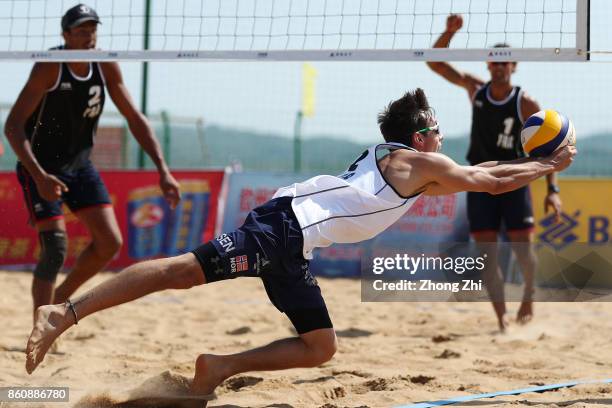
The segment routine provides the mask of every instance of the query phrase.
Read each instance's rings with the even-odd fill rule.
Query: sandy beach
[[[610,303],[539,303],[535,305],[535,320],[526,326],[512,325],[506,334],[497,333],[493,311],[489,303],[360,303],[360,281],[343,279],[319,279],[339,340],[339,351],[331,361],[315,369],[298,369],[276,372],[253,372],[231,378],[217,389],[217,399],[209,402],[208,407],[388,407],[473,394],[517,389],[580,380],[612,379],[612,308]],[[24,349],[31,327],[30,273],[0,272],[2,329],[0,333],[0,387],[31,386],[64,386],[70,388],[70,402],[48,404],[0,403],[0,407],[72,407],[85,408],[118,406],[124,395],[144,382],[164,378],[175,382],[192,376],[194,360],[201,353],[232,353],[295,334],[290,322],[271,305],[259,280],[243,279],[201,286],[185,291],[165,291],[88,317],[61,336],[57,353],[49,355],[33,375],[28,376],[24,368]],[[537,407],[595,407],[612,406],[612,384],[590,384],[550,392],[505,396],[452,406]],[[97,276],[87,284],[87,288],[109,277],[108,273]],[[512,319],[519,305],[509,304]]]

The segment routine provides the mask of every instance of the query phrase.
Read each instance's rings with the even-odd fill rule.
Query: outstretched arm
[[[110,96],[122,115],[126,118],[130,130],[140,145],[153,161],[160,175],[160,186],[166,199],[172,208],[176,206],[180,199],[179,185],[171,174],[163,156],[160,146],[148,121],[144,115],[137,109],[123,81],[122,75],[118,64],[114,62],[101,64],[106,81],[106,85]]]
[[[549,188],[549,189],[544,199],[544,212],[547,213],[551,208],[553,211],[558,221],[562,211],[562,202],[558,193]],[[541,109],[538,103],[530,96],[524,93],[521,102],[521,115],[526,120],[527,118]],[[557,172],[552,172],[546,175],[547,186],[557,186]],[[478,164],[479,167],[489,167],[507,163],[508,162],[499,162],[491,161]],[[522,161],[526,161],[530,159],[519,159]]]
[[[555,172],[546,175],[548,191],[544,199],[544,213],[548,213],[549,210],[552,209],[558,222],[562,211],[562,202],[560,196],[555,190],[549,187],[557,186],[557,176]],[[526,93],[523,93],[521,100],[521,114],[525,121],[528,117],[541,110],[540,106],[535,99]]]
[[[447,62],[427,62],[428,67],[453,84],[460,86],[467,90],[468,94],[472,98],[477,89],[484,84],[484,81],[468,73],[461,72]],[[446,29],[434,44],[432,48],[447,48],[456,32],[462,27],[463,21],[461,15],[454,14],[447,17]]]
[[[568,146],[558,150],[550,156],[543,158],[527,158],[495,164],[488,162],[486,166],[460,166],[446,156],[434,153],[424,154],[418,159],[421,163],[415,165],[424,167],[430,178],[425,195],[442,195],[462,191],[486,192],[492,194],[499,194],[517,189],[533,181],[538,178],[556,171],[561,171],[570,165],[576,153],[575,146]]]

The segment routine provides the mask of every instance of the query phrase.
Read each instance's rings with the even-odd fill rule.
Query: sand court
[[[208,403],[208,407],[387,407],[467,395],[532,387],[578,380],[606,379],[612,377],[612,349],[609,338],[612,327],[612,309],[609,303],[537,303],[535,321],[525,326],[512,325],[505,335],[498,334],[490,303],[360,303],[360,281],[343,279],[319,279],[339,339],[339,350],[331,361],[315,369],[297,369],[275,372],[254,372],[231,377],[216,390],[217,398]],[[258,279],[241,279],[180,291],[161,292],[88,317],[61,336],[57,353],[48,354],[39,368],[30,376],[25,372],[23,351],[31,328],[30,284],[31,274],[0,271],[0,282],[5,294],[0,301],[3,329],[0,333],[0,386],[64,386],[70,388],[70,403],[27,404],[32,407],[108,408],[154,406],[153,402],[133,402],[181,394],[192,376],[195,357],[201,353],[234,353],[294,334],[291,323],[270,304]],[[551,392],[522,394],[477,401],[478,406],[513,407],[599,407],[612,405],[612,384],[587,384]],[[106,273],[94,278],[84,290],[112,276]],[[0,407],[25,407],[23,403],[0,403]],[[510,304],[509,311],[514,314],[518,305]]]

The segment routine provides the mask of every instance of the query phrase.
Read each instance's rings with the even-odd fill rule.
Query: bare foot
[[[505,333],[509,325],[508,319],[507,319],[505,315],[500,315],[502,316],[498,316],[498,326],[501,333]]]
[[[216,387],[224,381],[228,376],[223,373],[226,368],[226,364],[223,364],[221,357],[208,354],[202,354],[197,358],[196,363],[195,375],[191,387],[192,394],[197,395],[204,395],[213,393]]]
[[[493,302],[493,307],[498,321],[498,325],[500,332],[504,333],[505,332],[507,327],[508,327],[508,321],[505,315],[506,314],[506,310],[505,303],[503,302]]]
[[[533,317],[533,302],[531,301],[523,301],[517,313],[517,317],[516,318],[517,322],[521,324],[525,324],[531,321]]]
[[[36,311],[36,318],[34,326],[27,343],[26,352],[26,371],[31,374],[43,360],[47,352],[56,338],[64,332],[72,323],[72,316],[67,314],[68,310],[64,305],[46,305],[39,307]]]

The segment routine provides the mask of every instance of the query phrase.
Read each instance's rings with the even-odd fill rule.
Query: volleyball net
[[[510,59],[517,61],[587,60],[589,55],[589,0],[337,0],[222,0],[90,0],[88,5],[97,11],[102,23],[98,32],[98,49],[90,51],[48,50],[62,42],[60,25],[61,15],[76,2],[61,0],[3,0],[0,9],[0,59],[21,60],[259,60],[359,60],[473,61]],[[450,49],[431,49],[435,40],[445,29],[445,19],[450,14],[463,14],[464,26],[455,36]],[[490,46],[502,42],[512,46],[502,52],[492,52]]]

